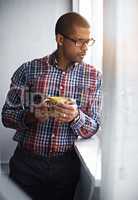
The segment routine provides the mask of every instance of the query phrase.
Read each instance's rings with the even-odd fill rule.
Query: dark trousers
[[[29,153],[22,151],[17,148],[14,154],[10,160],[9,166],[10,170],[10,174],[9,175],[12,180],[23,189],[23,191],[29,195],[33,200],[73,200],[74,195],[77,184],[79,179],[80,173],[80,161],[75,152],[75,151],[71,153],[66,153],[65,155],[48,159],[39,157],[37,156],[33,156]]]

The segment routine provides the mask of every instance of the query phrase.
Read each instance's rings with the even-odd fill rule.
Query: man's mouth
[[[86,54],[86,52],[81,52],[80,55],[82,57],[84,57]]]
[[[85,54],[80,54],[80,57],[83,58],[85,58],[83,57],[87,54],[83,53]]]

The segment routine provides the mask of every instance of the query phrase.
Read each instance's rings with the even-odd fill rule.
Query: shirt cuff
[[[72,124],[70,124],[71,128],[73,128],[75,130],[81,128],[85,123],[85,115],[80,109],[79,111],[79,117],[77,117],[77,119],[70,123]]]
[[[19,128],[24,129],[28,129],[28,128],[25,122],[25,116],[26,112],[27,111],[23,110],[18,113],[18,118],[17,116],[18,120],[18,123],[19,125],[18,124]]]

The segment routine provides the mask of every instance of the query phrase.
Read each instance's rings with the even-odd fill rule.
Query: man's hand
[[[48,105],[44,102],[40,103],[39,105],[35,106],[34,107],[34,114],[36,119],[40,122],[44,122],[49,118]]]
[[[68,104],[57,104],[59,105],[55,105],[54,107],[56,114],[55,119],[57,120],[55,121],[64,122],[70,122],[74,120],[78,114],[79,113],[77,107],[77,105],[75,104],[70,105]]]
[[[68,123],[74,120],[78,114],[79,113],[77,107],[77,105],[75,104],[59,103],[55,104],[57,105],[51,104],[50,105],[48,101],[45,101],[34,107],[34,112],[36,119],[40,122],[44,122],[50,117],[56,118],[55,119],[56,121],[61,122],[68,122]]]

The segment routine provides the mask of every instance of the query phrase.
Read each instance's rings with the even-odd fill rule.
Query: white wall
[[[58,17],[68,11],[71,11],[71,0],[23,0],[0,0],[0,62],[0,75],[1,73],[0,84],[1,93],[0,100],[0,111],[5,101],[5,96],[9,87],[11,77],[14,71],[24,62],[32,59],[38,57],[44,56],[52,52],[56,47],[54,31],[56,21]],[[15,131],[10,129],[4,128],[2,124],[0,124],[0,152],[1,156],[0,160],[3,162],[7,162],[15,147],[16,143],[12,141],[12,137]]]
[[[137,91],[138,80],[138,25],[137,21],[138,17],[138,0],[105,0],[104,3],[104,51],[104,63],[103,69],[104,79],[104,107],[103,111],[104,117],[104,122],[102,140],[103,159],[102,164],[103,168],[102,173],[102,187],[101,200],[137,200],[138,198],[138,102],[138,89]]]

